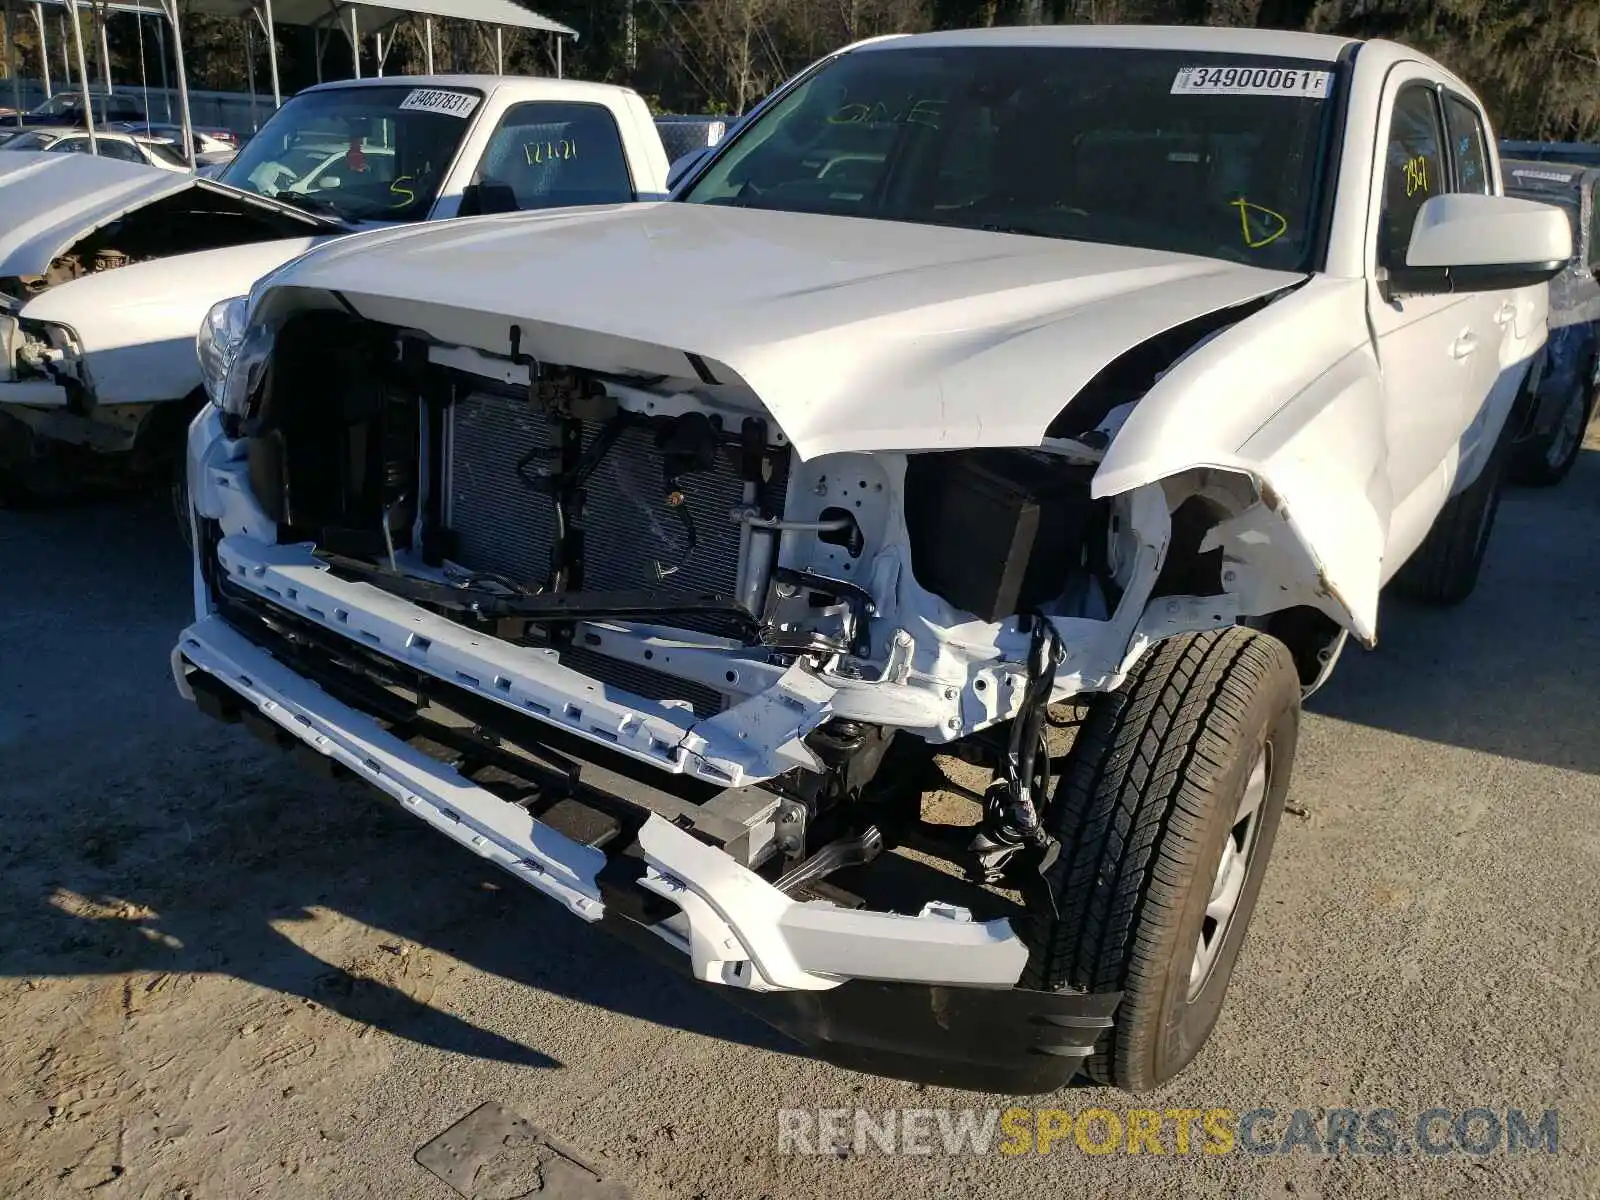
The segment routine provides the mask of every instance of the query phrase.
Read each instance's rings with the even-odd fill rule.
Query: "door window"
[[[1404,267],[1417,215],[1426,201],[1445,191],[1447,161],[1443,151],[1444,139],[1435,95],[1426,85],[1415,84],[1404,87],[1395,100],[1386,154],[1385,180],[1379,231],[1379,265],[1391,268]]]
[[[604,106],[584,103],[536,101],[515,105],[507,112],[490,141],[474,181],[478,183],[503,184],[512,190],[520,210],[579,205],[625,203],[634,199],[633,185],[616,123]]]
[[[100,139],[98,148],[102,156],[130,162],[142,163],[146,161],[134,145],[119,140],[107,139]]]
[[[1456,167],[1455,192],[1490,195],[1492,187],[1483,123],[1477,111],[1463,99],[1448,95],[1445,106]]]

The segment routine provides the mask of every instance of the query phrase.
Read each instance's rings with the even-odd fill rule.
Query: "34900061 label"
[[[1297,98],[1326,99],[1332,92],[1333,75],[1331,71],[1259,66],[1192,66],[1179,69],[1171,89],[1173,95],[1275,96]]]

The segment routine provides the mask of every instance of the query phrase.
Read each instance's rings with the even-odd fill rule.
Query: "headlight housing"
[[[224,300],[212,306],[202,323],[197,340],[197,351],[203,384],[212,403],[221,407],[228,373],[245,338],[249,303],[247,297],[239,296]]]
[[[274,331],[262,322],[249,323],[249,314],[256,308],[253,295],[223,301],[211,308],[201,327],[197,341],[197,349],[204,385],[211,402],[223,412],[226,425],[247,414],[251,398],[260,386],[274,342]]]

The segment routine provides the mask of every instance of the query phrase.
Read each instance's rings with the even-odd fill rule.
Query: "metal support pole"
[[[107,34],[109,12],[98,5],[92,10],[98,34],[99,50],[104,84],[108,97],[114,93]]]
[[[194,138],[183,46],[179,0],[162,0],[163,9],[172,26],[174,35],[174,55],[179,95],[180,115],[185,156],[190,169],[194,169],[196,165],[194,146]]]
[[[172,97],[169,82],[165,37],[166,19],[164,13],[157,21],[158,52],[161,75],[161,85],[167,124],[172,124]]]
[[[496,26],[496,71],[497,75],[504,76],[504,54],[503,29]]]
[[[326,39],[322,31],[318,29],[313,29],[316,65],[316,77],[318,85],[324,82],[323,71],[323,56],[325,51]]]
[[[425,17],[425,41],[426,73],[431,76],[435,73],[433,22],[432,17]]]
[[[249,96],[249,113],[252,130],[256,127],[255,119],[256,109],[256,79],[253,17],[244,18],[245,50],[247,73],[247,84]]]
[[[15,27],[16,15],[12,0],[5,0],[5,55],[8,73],[12,81],[13,99],[13,107],[19,115],[23,112],[20,72],[17,54],[18,47]]]
[[[47,38],[47,27],[43,13],[43,5],[36,2],[33,6],[36,26],[39,36],[39,46],[43,83],[47,100],[53,98],[53,94]]]
[[[89,141],[91,154],[98,155],[99,151],[92,106],[92,98],[89,88],[87,66],[78,11],[79,0],[66,0],[66,6],[70,16],[73,45],[78,71],[80,90],[84,106],[84,119]]]
[[[268,44],[270,69],[274,106],[276,110],[282,103],[281,97],[279,67],[277,55],[272,6],[272,0],[264,0],[262,18],[264,31]]]
[[[558,33],[555,35],[556,45],[556,72],[558,80],[563,77],[563,65],[562,61],[563,47],[562,35]]]
[[[380,78],[384,76],[384,60],[385,56],[383,35],[381,32],[375,35],[376,71],[376,76]]]
[[[360,46],[360,37],[358,23],[358,9],[352,5],[350,12],[350,28],[349,35],[351,46],[353,62],[354,78],[360,80],[362,76]]]
[[[72,67],[70,51],[71,41],[68,29],[67,16],[64,9],[58,18],[58,29],[61,39],[62,64],[64,85],[64,90],[70,91],[72,78]]]

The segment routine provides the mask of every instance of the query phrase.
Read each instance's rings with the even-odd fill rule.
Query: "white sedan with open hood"
[[[452,76],[348,81],[311,88],[291,98],[215,178],[170,173],[85,154],[0,153],[0,496],[54,496],[96,480],[162,479],[182,455],[183,431],[204,399],[194,348],[194,329],[215,302],[248,291],[258,278],[321,242],[357,231],[484,212],[625,201],[665,194],[666,156],[644,100],[629,88],[544,78]]]
[[[1169,1079],[1205,1043],[1222,1003],[1291,784],[1301,699],[1326,679],[1347,637],[1375,642],[1381,587],[1402,570],[1418,596],[1449,604],[1472,590],[1495,514],[1507,421],[1545,331],[1547,282],[1571,256],[1570,229],[1558,210],[1502,196],[1490,125],[1469,87],[1434,62],[1395,44],[1217,29],[1078,27],[946,33],[872,41],[828,57],[773,95],[662,204],[482,218],[355,237],[310,253],[218,312],[203,340],[217,402],[189,431],[197,618],[173,652],[178,687],[206,710],[360,780],[578,915],[676,950],[687,969],[838,1061],[946,1083],[1020,1092],[1053,1089],[1079,1070],[1137,1091]],[[991,772],[956,813],[944,767]]]

